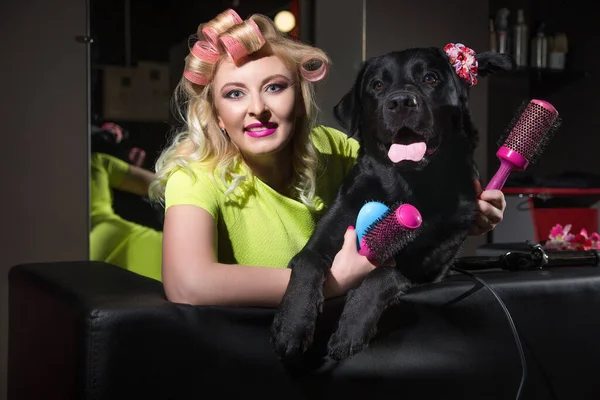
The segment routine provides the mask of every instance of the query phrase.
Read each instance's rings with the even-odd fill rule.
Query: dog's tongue
[[[407,145],[397,144],[392,144],[388,152],[388,156],[391,161],[395,163],[405,160],[410,160],[418,162],[424,157],[426,150],[426,146],[425,142],[418,142]]]

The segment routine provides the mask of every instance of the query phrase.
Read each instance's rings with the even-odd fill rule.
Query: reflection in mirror
[[[274,19],[278,12],[297,9],[298,1],[266,0],[202,1],[180,0],[176,1],[152,0],[90,0],[91,56],[91,99],[92,133],[90,142],[90,259],[107,262],[160,281],[163,208],[148,199],[148,186],[154,177],[154,163],[178,124],[171,112],[171,96],[181,76],[185,57],[189,51],[190,38],[195,35],[198,25],[228,8],[233,8],[244,18],[254,13],[262,13]],[[284,13],[288,35],[297,35],[297,29],[290,28],[290,16]]]

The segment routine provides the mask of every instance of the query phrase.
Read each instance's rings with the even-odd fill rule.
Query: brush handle
[[[515,168],[511,163],[501,159],[501,164],[498,170],[487,185],[485,190],[501,190],[509,176]]]
[[[380,202],[372,201],[364,204],[361,208],[357,216],[355,229],[357,234],[357,242],[359,250],[360,248],[360,244],[362,241],[363,236],[367,233],[369,228],[379,219],[389,211],[389,207]]]
[[[496,154],[501,163],[498,170],[486,187],[486,190],[494,189],[501,190],[510,174],[515,170],[522,171],[526,169],[529,163],[527,159],[515,151],[504,146],[499,148]]]

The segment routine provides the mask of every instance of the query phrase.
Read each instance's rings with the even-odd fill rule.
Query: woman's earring
[[[227,136],[227,133],[225,129],[223,128],[221,128],[221,130],[222,134]]]

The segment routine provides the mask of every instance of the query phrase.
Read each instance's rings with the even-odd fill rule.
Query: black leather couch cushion
[[[38,399],[197,399],[210,398],[235,399],[248,396],[262,399],[514,399],[521,379],[521,366],[518,352],[507,318],[489,290],[465,275],[450,276],[443,282],[415,289],[383,315],[376,340],[366,351],[338,364],[321,359],[327,339],[343,304],[343,299],[328,301],[317,333],[316,344],[303,367],[285,368],[273,354],[269,341],[269,327],[275,310],[258,308],[200,307],[167,302],[161,284],[105,263],[83,261],[29,264],[12,267],[9,277],[10,300],[9,369],[9,400]],[[523,343],[528,369],[522,399],[599,399],[600,336],[600,269],[591,267],[563,268],[522,272],[490,271],[476,274],[495,289],[510,311]]]

